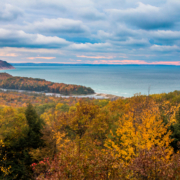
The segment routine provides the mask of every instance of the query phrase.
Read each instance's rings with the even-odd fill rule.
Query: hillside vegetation
[[[130,98],[111,101],[106,99],[102,100],[83,98],[84,99],[71,98],[67,99],[51,97],[40,95],[21,94],[16,92],[0,92],[0,179],[9,179],[56,180],[62,179],[81,180],[145,180],[178,180],[180,176],[180,91],[175,91],[167,94],[158,94],[149,96],[145,96],[138,94]]]
[[[0,70],[7,69],[15,69],[13,66],[5,61],[0,60]]]
[[[95,93],[94,90],[89,87],[82,86],[78,85],[74,85],[61,83],[55,83],[48,81],[47,81],[44,79],[33,78],[21,77],[14,77],[9,74],[5,73],[0,73],[0,88],[9,89],[23,90],[36,91],[41,91],[53,93],[59,93],[65,95],[78,94],[76,95],[85,94],[93,94]]]

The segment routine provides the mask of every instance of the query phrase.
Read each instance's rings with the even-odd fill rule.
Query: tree
[[[118,127],[115,134],[112,133],[112,137],[109,138],[106,142],[107,148],[111,149],[113,154],[120,160],[125,163],[130,163],[131,159],[139,155],[139,152],[143,149],[147,149],[149,150],[152,146],[156,146],[165,147],[165,148],[169,158],[172,153],[172,148],[169,146],[172,140],[170,139],[171,131],[168,131],[169,124],[165,125],[160,118],[158,106],[156,105],[154,101],[149,99],[147,103],[142,96],[142,100],[139,96],[138,98],[133,100],[135,102],[130,102],[130,106],[127,105],[127,111],[119,120],[117,124]]]
[[[178,110],[175,114],[175,116],[176,122],[172,124],[171,123],[170,129],[172,132],[171,138],[174,140],[171,142],[171,146],[173,147],[175,152],[178,152],[176,151],[180,150],[180,147],[178,143],[180,142],[180,108],[178,108]]]
[[[8,107],[3,109],[0,113],[0,117],[1,125],[0,130],[1,134],[0,135],[2,140],[1,147],[0,146],[1,151],[0,158],[1,162],[0,166],[4,169],[1,168],[0,177],[2,179],[9,179],[7,180],[16,179],[20,180],[23,179],[32,179],[31,174],[32,176],[32,170],[30,166],[32,163],[32,159],[30,153],[33,149],[36,149],[43,146],[43,140],[41,139],[42,135],[41,131],[43,122],[39,117],[31,104],[29,104],[25,112],[21,109],[16,110],[12,108]],[[7,174],[6,172],[9,166],[10,168]]]
[[[28,133],[27,136],[27,143],[26,141],[27,147],[36,149],[37,148],[41,146],[43,146],[43,144],[42,135],[43,135],[41,131],[43,127],[44,122],[43,121],[38,115],[35,110],[33,106],[30,104],[29,103],[25,112],[27,123],[29,127]]]
[[[134,159],[131,163],[128,168],[132,171],[133,175],[133,177],[139,180],[175,180],[179,179],[180,175],[180,155],[179,153],[175,154],[172,155],[170,159],[166,160],[167,156],[166,148],[165,147],[161,147],[155,146],[157,147],[153,147],[149,150],[145,149],[140,151],[140,152],[139,156]]]
[[[28,127],[24,113],[20,111],[18,111],[10,107],[5,107],[0,113],[0,119],[1,125],[0,130],[1,134],[0,135],[2,142],[0,149],[1,149],[1,153],[0,158],[1,165],[0,179],[9,179],[7,180],[16,179],[20,179],[24,177],[27,172],[25,167],[24,164],[24,155],[22,151],[24,147],[23,148],[24,144],[20,142],[20,141],[24,139],[27,134]],[[6,170],[9,166],[10,168],[7,174]]]

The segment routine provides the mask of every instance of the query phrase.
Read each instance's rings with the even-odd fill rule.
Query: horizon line
[[[156,64],[149,63],[145,64],[147,63],[143,64],[116,64],[118,63],[112,64],[105,64],[101,63],[103,64],[97,63],[99,64],[89,63],[68,63],[52,62],[36,62],[38,63],[34,62],[33,63],[31,62],[12,62],[9,64],[34,64],[38,65],[43,64],[50,64],[54,65],[52,64],[56,65],[54,64],[58,65],[56,64],[61,65],[136,65],[140,66],[143,65],[144,67],[144,65],[148,66],[146,65],[151,66],[180,66],[180,64],[162,64],[154,63]]]
[[[147,62],[144,60],[97,60],[90,62],[92,61],[84,62],[83,62],[80,60],[79,60],[72,62],[73,61],[69,62],[64,62],[66,61],[60,62],[45,62],[39,61],[33,62],[29,62],[25,61],[27,62],[16,61],[14,62],[10,61],[10,63],[19,64],[69,64],[74,65],[72,64],[81,65],[87,65],[85,64],[92,65],[171,65],[180,66],[180,61],[159,61]],[[80,61],[81,61],[82,62],[78,62]]]

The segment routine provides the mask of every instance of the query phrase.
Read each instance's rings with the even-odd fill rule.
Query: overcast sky
[[[39,63],[39,62],[60,63],[117,64],[171,64],[180,65],[180,0],[142,0],[138,1],[134,0],[15,0],[0,0],[0,59],[10,62],[28,62]]]

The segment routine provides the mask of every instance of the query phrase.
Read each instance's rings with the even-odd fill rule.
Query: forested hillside
[[[7,69],[15,69],[13,66],[5,61],[0,60],[0,70]]]
[[[41,79],[36,78],[18,77],[14,77],[9,74],[5,73],[0,73],[0,88],[11,89],[21,90],[38,91],[42,91],[54,93],[59,93],[64,95],[79,94],[92,94],[96,93],[89,87],[82,86],[78,85],[74,85],[61,83],[55,83]]]
[[[145,96],[138,94],[131,98],[119,99],[114,101],[90,99],[86,98],[82,99],[72,98],[67,99],[38,95],[22,94],[15,92],[0,92],[0,174],[0,179],[10,179],[55,180],[63,179],[80,180],[100,180],[120,180],[179,180],[180,174],[180,90],[166,94],[158,94],[149,96]]]

